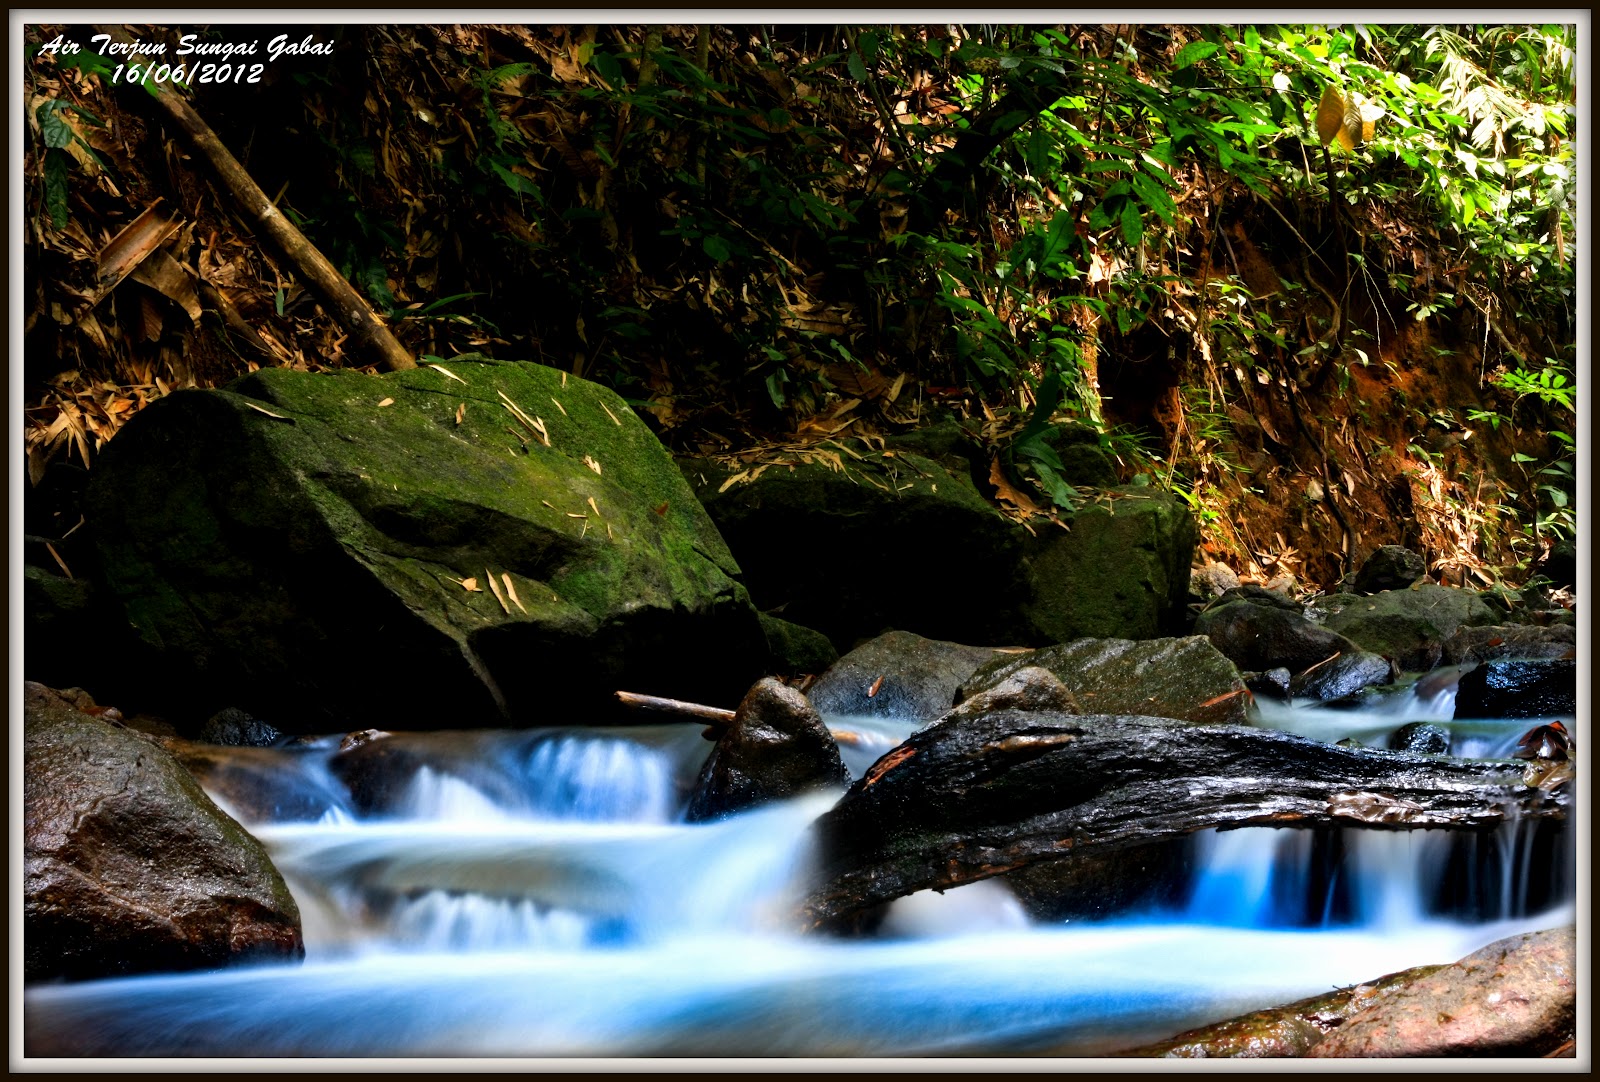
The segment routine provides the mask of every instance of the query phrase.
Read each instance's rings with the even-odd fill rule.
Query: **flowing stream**
[[[24,1000],[27,1054],[127,1057],[504,1057],[1096,1055],[1425,963],[1450,962],[1502,936],[1570,922],[1576,885],[1570,833],[1511,823],[1482,838],[1438,833],[1253,828],[1194,837],[1194,875],[1183,904],[1098,923],[1036,923],[998,880],[898,900],[874,939],[841,940],[798,933],[793,909],[806,861],[806,827],[835,797],[820,794],[702,825],[681,822],[688,791],[709,747],[693,724],[395,736],[411,765],[363,791],[382,795],[364,811],[328,769],[338,738],[279,749],[257,780],[267,799],[231,809],[267,846],[302,908],[306,962],[30,987]],[[1449,691],[1425,698],[1409,692],[1363,713],[1269,706],[1262,722],[1328,741],[1351,737],[1376,745],[1404,720],[1432,720],[1451,731],[1456,753],[1504,756],[1532,723],[1454,721]],[[854,775],[916,728],[913,723],[831,717]]]

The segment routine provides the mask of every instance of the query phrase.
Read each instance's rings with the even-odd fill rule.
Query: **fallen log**
[[[210,167],[216,185],[230,196],[243,219],[262,238],[272,255],[286,262],[336,323],[347,332],[360,364],[373,364],[388,371],[417,368],[414,358],[396,339],[349,282],[276,206],[173,84],[151,83],[154,103],[195,154]],[[122,45],[131,40],[120,27],[96,27]],[[134,54],[129,59],[147,68],[150,63],[142,55]]]
[[[815,881],[801,907],[806,927],[845,929],[887,901],[926,888],[945,889],[1045,861],[1093,859],[1214,827],[1351,825],[1385,829],[1435,828],[1484,831],[1510,818],[1567,817],[1571,786],[1545,790],[1525,782],[1523,764],[1336,746],[1277,731],[1238,726],[1192,727],[1157,718],[1006,711],[930,726],[881,758],[814,827],[820,857]]]

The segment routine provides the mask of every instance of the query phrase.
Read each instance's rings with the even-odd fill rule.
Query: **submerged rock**
[[[734,718],[720,738],[702,770],[685,816],[692,822],[719,818],[766,803],[820,789],[844,790],[850,780],[836,743],[822,719],[803,694],[770,677],[755,684],[739,705]]]
[[[304,955],[299,909],[262,845],[212,802],[183,767],[153,742],[83,713],[44,686],[30,683],[24,697],[24,945],[26,979],[83,979],[137,973],[206,968],[247,961],[298,960]]]
[[[617,687],[699,701],[730,700],[758,674],[765,657],[763,638],[731,555],[662,446],[619,397],[603,388],[536,364],[460,359],[385,375],[264,369],[219,390],[175,392],[140,412],[108,446],[93,472],[87,508],[109,589],[151,655],[164,695],[184,688],[195,714],[232,702],[296,732],[330,731],[376,716],[396,728],[433,729],[556,720],[573,712],[608,710]]]
[[[1401,546],[1385,545],[1376,549],[1365,561],[1356,576],[1353,589],[1356,594],[1372,594],[1395,589],[1405,589],[1426,576],[1426,564],[1421,556]]]
[[[827,463],[817,459],[737,470],[706,459],[684,459],[679,463],[739,562],[757,606],[820,630],[841,646],[892,626],[932,638],[975,643],[1040,645],[1093,635],[1149,638],[1174,630],[1182,623],[1195,537],[1194,520],[1180,498],[1135,486],[1112,488],[1063,519],[1066,531],[1041,517],[1031,530],[1000,515],[975,482],[971,462],[951,454],[923,458],[934,447],[918,443],[920,451],[891,449]],[[816,559],[819,552],[849,553],[853,571],[841,575],[838,563]]]
[[[1458,718],[1538,718],[1576,715],[1576,661],[1572,659],[1544,659],[1540,660],[1495,660],[1487,662],[1460,676],[1455,713]]]
[[[349,812],[349,803],[342,789],[324,782],[317,774],[306,772],[302,763],[280,751],[251,747],[232,747],[168,738],[157,741],[211,794],[244,823],[311,822],[333,810]]]
[[[890,631],[856,647],[827,669],[808,689],[807,697],[818,712],[833,715],[882,717],[904,720],[930,721],[947,713],[956,701],[958,688],[980,667],[1003,653],[997,649],[930,639],[904,631]]]
[[[1538,1056],[1550,1054],[1574,1036],[1577,968],[1575,929],[1571,926],[1510,937],[1491,944],[1455,963],[1418,976],[1353,1016],[1306,1053],[1313,1058],[1355,1057]]]
[[[269,724],[236,707],[229,707],[212,716],[201,728],[198,738],[201,742],[234,747],[269,747],[284,740],[283,734]]]
[[[1447,730],[1439,726],[1423,722],[1411,722],[1400,727],[1390,734],[1386,745],[1392,750],[1404,751],[1422,754],[1448,754],[1450,747],[1450,735]]]
[[[1036,667],[1054,675],[1067,706],[1055,708],[1070,714],[1141,714],[1203,724],[1241,724],[1247,721],[1250,696],[1236,667],[1203,636],[1137,641],[1114,639],[1084,639],[1015,656],[997,658],[976,671],[957,692],[963,715],[972,714],[966,702],[996,689],[1023,670]],[[1028,709],[1050,709],[1042,704]]]

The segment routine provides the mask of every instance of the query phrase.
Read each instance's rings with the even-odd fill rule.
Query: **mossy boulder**
[[[820,632],[762,612],[760,623],[766,638],[769,655],[767,666],[770,672],[786,676],[822,673],[838,659],[838,653],[828,638]]]
[[[976,644],[1037,646],[1085,637],[1151,638],[1180,629],[1195,538],[1193,518],[1179,498],[1135,486],[1107,489],[1058,525],[1042,517],[1025,527],[998,512],[954,451],[931,439],[917,446],[942,453],[936,459],[905,449],[847,454],[815,452],[760,466],[738,468],[706,459],[684,459],[679,464],[745,572],[745,580],[758,606],[825,633],[841,651],[892,627],[936,639]]]
[[[385,375],[262,370],[219,390],[179,392],[142,411],[107,449],[93,475],[87,507],[107,585],[139,637],[159,657],[162,684],[183,690],[201,716],[227,704],[245,708],[292,732],[364,727],[431,728],[561,721],[573,711],[603,709],[616,688],[712,701],[734,699],[759,672],[766,645],[732,557],[662,446],[619,397],[608,390],[539,365],[467,359]]]
[[[1420,582],[1406,589],[1388,590],[1368,596],[1337,594],[1318,599],[1306,613],[1329,630],[1344,636],[1363,648],[1395,662],[1402,670],[1425,671],[1439,664],[1444,654],[1444,644],[1461,628],[1499,623],[1496,613],[1475,592]]]

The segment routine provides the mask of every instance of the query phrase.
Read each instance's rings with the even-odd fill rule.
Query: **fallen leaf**
[[[874,698],[881,688],[885,678],[885,675],[880,675],[869,688],[867,692],[868,698]]]
[[[74,577],[68,566],[52,544],[46,541],[46,547],[66,576],[68,580],[73,580]]]
[[[653,509],[658,516],[665,516],[669,507],[669,501],[664,501]]]
[[[585,455],[582,459],[584,464],[598,475],[602,475],[602,469],[599,463],[591,456]]]
[[[392,398],[386,398],[378,403],[378,407],[382,408],[394,404],[395,400]]]
[[[459,404],[455,414],[455,422],[457,426],[462,425],[466,410],[466,403],[463,402]]]
[[[1042,514],[1041,509],[1024,493],[1012,486],[1005,476],[997,456],[992,461],[989,481],[995,487],[998,499],[1008,502],[1018,509],[1029,514]]]
[[[491,590],[504,611],[508,616],[510,613],[510,608],[492,572],[486,569],[486,574]]]
[[[518,598],[513,582],[509,573],[502,573],[502,580],[507,594],[512,602],[526,615],[527,611]]]
[[[249,408],[270,418],[287,423],[294,424],[295,422],[293,418],[277,414],[253,403],[247,402],[244,404]]]
[[[451,379],[466,385],[468,383],[463,378],[437,364],[428,364],[427,367],[431,368],[441,373]]]
[[[464,589],[469,592],[481,592],[475,577],[470,577],[463,580],[458,580]]]
[[[594,497],[591,496],[586,500],[591,507],[597,517],[603,517],[600,513]]]
[[[622,423],[603,403],[601,403],[602,408],[615,424],[620,427]]]
[[[552,401],[562,413],[564,416],[568,416],[567,412],[559,401],[552,397]]]

